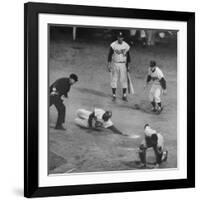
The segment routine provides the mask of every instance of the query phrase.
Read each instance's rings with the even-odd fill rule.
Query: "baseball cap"
[[[124,34],[122,32],[118,32],[117,37],[119,37],[124,38]]]
[[[71,75],[70,73],[70,78],[74,80],[76,83],[78,80],[78,76],[76,74],[72,73]]]
[[[151,60],[150,63],[150,67],[152,67],[156,66],[156,62],[153,60]]]

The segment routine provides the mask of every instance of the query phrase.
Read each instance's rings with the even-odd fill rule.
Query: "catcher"
[[[102,109],[98,108],[94,108],[93,112],[89,111],[85,109],[78,109],[76,114],[77,116],[75,120],[76,125],[77,125],[84,128],[97,129],[105,128],[111,130],[113,133],[123,135],[125,136],[125,134],[124,134],[114,126],[112,121],[111,120],[112,115],[112,111],[106,111]]]
[[[159,167],[161,163],[167,160],[168,152],[166,149],[164,152],[164,139],[162,135],[151,128],[149,124],[146,124],[144,127],[145,138],[144,139],[140,145],[139,148],[139,157],[142,164],[142,167],[146,167],[146,150],[149,148],[153,148],[155,154],[156,160],[155,167]]]

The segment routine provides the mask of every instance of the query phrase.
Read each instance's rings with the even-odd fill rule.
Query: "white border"
[[[187,106],[187,24],[184,22],[153,20],[127,19],[118,18],[79,16],[45,14],[39,14],[39,187],[50,186],[75,185],[88,184],[108,183],[128,182],[154,180],[163,180],[187,178],[187,114],[186,110]],[[48,159],[47,161],[48,137],[48,122],[47,117],[48,109],[47,105],[48,73],[48,46],[47,29],[49,23],[55,24],[99,26],[135,28],[145,28],[164,29],[179,30],[178,35],[178,90],[178,121],[177,125],[178,133],[178,169],[167,169],[150,171],[146,170],[140,171],[136,170],[130,171],[116,172],[88,173],[82,174],[58,175],[48,176],[47,167]],[[181,133],[181,139],[179,138]]]

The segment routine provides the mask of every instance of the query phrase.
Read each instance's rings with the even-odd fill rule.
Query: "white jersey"
[[[151,76],[151,80],[153,81],[153,84],[159,84],[160,86],[160,82],[159,82],[163,77],[164,79],[164,76],[161,70],[157,67],[156,66],[154,71],[153,72],[150,66],[148,70],[148,75]]]
[[[94,110],[94,114],[97,119],[97,121],[101,122],[102,123],[104,128],[107,128],[113,125],[113,122],[109,119],[108,121],[104,121],[102,118],[105,112],[105,110],[99,108],[95,108]]]
[[[112,56],[112,61],[114,62],[121,63],[119,62],[123,63],[126,63],[127,59],[127,52],[129,51],[130,47],[124,40],[121,44],[117,41],[115,41],[110,45],[114,52]]]
[[[153,135],[151,134],[156,134],[156,130],[153,130],[151,127],[147,126],[144,131],[145,135],[145,136],[150,137]]]

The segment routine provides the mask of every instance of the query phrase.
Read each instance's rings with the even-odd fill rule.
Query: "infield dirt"
[[[118,88],[117,100],[114,104],[111,99],[110,74],[106,69],[107,57],[110,41],[97,39],[79,39],[73,42],[69,33],[56,32],[51,40],[49,48],[49,84],[53,83],[56,79],[67,76],[71,73],[76,73],[79,77],[79,82],[72,87],[69,93],[69,98],[65,100],[66,110],[66,131],[58,131],[53,128],[55,124],[57,116],[57,110],[52,106],[49,110],[49,144],[48,159],[49,173],[64,173],[93,172],[127,170],[138,169],[138,160],[137,149],[144,135],[143,130],[144,124],[148,123],[165,137],[165,147],[169,152],[168,160],[160,166],[163,168],[177,168],[177,73],[177,53],[176,40],[157,45],[153,47],[142,48],[141,46],[132,46],[130,51],[131,59],[131,76],[136,94],[132,95],[128,95],[128,102],[121,101],[121,89]],[[131,135],[128,137],[117,135],[107,130],[103,131],[94,131],[81,128],[75,125],[74,121],[77,109],[82,108],[91,110],[95,107],[112,110],[113,114],[112,120],[115,126],[125,133]],[[163,112],[159,115],[152,113],[150,104],[148,98],[149,86],[144,92],[143,88],[149,61],[155,59],[158,65],[162,69],[167,81],[167,95],[162,97],[164,108]],[[152,150],[148,150],[148,161],[152,163],[155,159]]]

